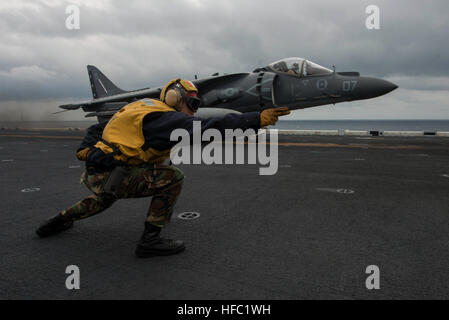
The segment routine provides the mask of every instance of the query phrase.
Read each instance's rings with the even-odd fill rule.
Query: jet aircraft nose
[[[367,99],[377,97],[389,93],[399,87],[395,84],[386,80],[370,77],[360,77],[358,81],[359,81],[358,85],[354,91],[354,95],[356,99]]]

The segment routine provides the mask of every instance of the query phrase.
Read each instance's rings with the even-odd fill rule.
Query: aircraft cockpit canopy
[[[333,73],[333,71],[329,69],[307,60],[302,58],[296,57],[291,57],[274,62],[268,65],[268,68],[276,72],[280,72],[298,76],[301,77],[313,75],[320,75]]]

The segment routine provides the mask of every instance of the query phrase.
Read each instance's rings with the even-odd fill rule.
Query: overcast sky
[[[400,88],[380,98],[295,111],[289,117],[293,119],[449,119],[449,5],[447,0],[436,1],[394,0],[303,1],[293,0],[259,1],[233,0],[160,0],[136,0],[126,1],[100,0],[78,1],[46,0],[0,0],[0,120],[83,120],[84,112],[77,111],[54,115],[58,105],[92,98],[86,68],[89,63],[95,65],[120,87],[126,90],[163,85],[167,81],[175,77],[192,79],[194,75],[208,76],[215,72],[246,72],[285,57],[300,56],[330,68],[334,64],[338,71],[359,71],[362,75],[381,77],[396,83]],[[380,8],[380,30],[368,30],[365,26],[366,15],[365,8],[372,3]],[[80,7],[80,30],[66,29],[66,6],[74,3]]]

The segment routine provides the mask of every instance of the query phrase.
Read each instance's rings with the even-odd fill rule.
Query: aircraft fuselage
[[[257,69],[250,73],[237,73],[194,80],[191,81],[197,86],[202,103],[197,115],[201,117],[219,116],[227,113],[261,111],[268,108],[286,106],[293,110],[357,100],[372,98],[383,95],[397,88],[395,84],[385,80],[377,78],[360,76],[358,72],[335,72],[303,59],[299,58],[289,58],[274,63],[264,68]],[[132,91],[125,91],[117,87],[99,70],[93,66],[88,66],[88,71],[94,98],[74,104],[63,105],[59,107],[68,110],[75,110],[81,108],[88,113],[86,117],[98,117],[99,121],[108,119],[118,110],[127,104],[140,99],[147,98],[158,99],[163,87],[149,88]]]

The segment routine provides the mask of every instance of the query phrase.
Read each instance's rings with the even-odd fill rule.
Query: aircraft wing
[[[71,104],[67,104],[59,106],[59,108],[67,110],[76,110],[80,108],[90,109],[98,105],[102,105],[106,103],[123,102],[130,102],[144,98],[154,98],[158,99],[161,91],[163,87],[159,87],[155,88],[149,88],[132,91],[124,91],[124,93],[115,94],[89,100],[79,102]],[[231,74],[220,76],[215,76],[207,78],[191,81],[198,87],[201,96],[201,91],[209,87],[221,82],[226,81],[235,80],[246,77],[249,73],[238,73],[236,74]]]
[[[235,73],[233,74],[227,74],[220,76],[214,76],[197,80],[192,81],[198,89],[199,91],[199,95],[201,96],[203,90],[207,89],[208,87],[224,81],[229,81],[236,80],[241,78],[245,78],[249,73]]]
[[[163,87],[159,88],[143,89],[134,91],[130,91],[123,93],[104,97],[100,98],[83,101],[77,103],[71,104],[65,104],[58,107],[67,110],[76,110],[80,108],[84,108],[93,107],[97,105],[101,105],[106,103],[121,102],[131,102],[143,98],[159,98],[160,92],[162,88]]]

